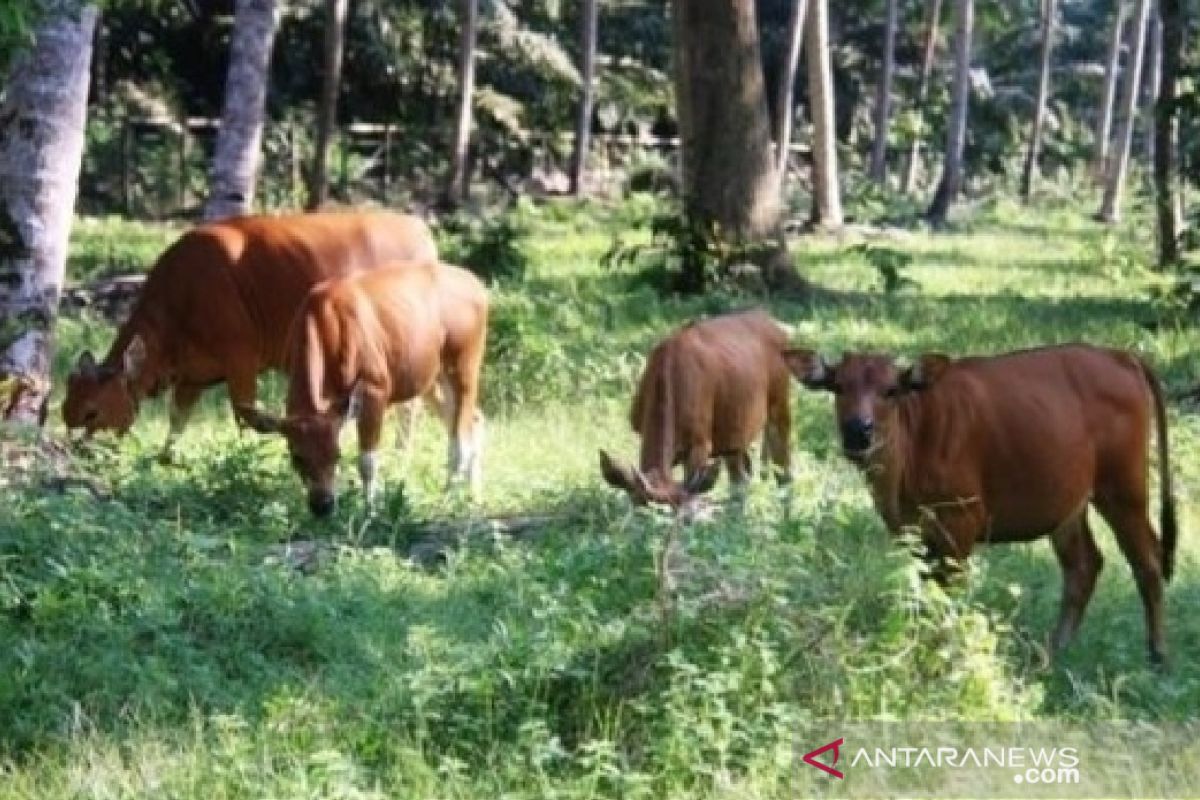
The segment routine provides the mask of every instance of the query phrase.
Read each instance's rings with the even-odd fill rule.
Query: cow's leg
[[[175,463],[175,451],[178,441],[187,425],[195,405],[205,387],[199,384],[187,383],[176,383],[172,389],[169,413],[169,430],[162,449],[159,454],[158,459],[160,463],[168,464]]]
[[[763,450],[762,457],[764,470],[772,469],[767,464],[773,465],[774,477],[780,486],[790,485],[792,479],[790,445],[790,412],[785,404],[780,404],[770,412],[763,434]]]
[[[386,402],[383,398],[368,390],[363,392],[357,422],[359,447],[358,468],[363,487],[364,496],[368,504],[373,504],[377,494],[378,485],[376,481],[378,446],[381,438]]]
[[[1160,560],[1160,545],[1148,517],[1145,493],[1141,492],[1132,498],[1104,496],[1097,497],[1094,504],[1113,530],[1123,553],[1131,566],[1143,604],[1147,629],[1149,657],[1153,664],[1163,664],[1166,656],[1164,625],[1163,585]]]
[[[1094,589],[1097,578],[1103,565],[1103,559],[1097,547],[1087,519],[1087,511],[1085,507],[1075,519],[1065,524],[1050,537],[1063,574],[1063,591],[1059,619],[1051,643],[1053,651],[1059,652],[1067,647],[1075,633]]]
[[[747,492],[747,488],[752,476],[752,467],[749,455],[744,450],[724,456],[723,460],[729,475],[731,486],[731,496],[735,504],[740,507],[744,505]]]

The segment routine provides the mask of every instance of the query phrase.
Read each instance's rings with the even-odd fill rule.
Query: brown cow
[[[632,404],[631,425],[642,438],[639,468],[618,464],[604,450],[600,452],[602,475],[610,485],[627,491],[638,504],[657,502],[683,509],[715,483],[720,467],[712,458],[723,458],[736,489],[750,479],[749,447],[762,432],[764,456],[775,464],[781,483],[790,480],[790,374],[784,356],[788,338],[782,327],[763,310],[753,310],[691,323],[656,346],[649,357]],[[672,478],[673,466],[683,463],[686,477],[682,486]]]
[[[1151,661],[1160,663],[1165,655],[1162,581],[1171,577],[1177,535],[1170,473],[1167,426],[1161,388],[1152,371],[1135,356],[1116,350],[1069,344],[996,356],[953,360],[943,355],[925,355],[908,370],[900,370],[889,356],[849,354],[832,367],[809,351],[790,351],[788,358],[797,377],[808,386],[833,391],[844,453],[865,472],[877,509],[893,533],[909,525],[918,529],[931,558],[966,559],[977,542],[1028,541],[1048,534],[1064,574],[1064,592],[1052,647],[1059,651],[1072,640],[1103,564],[1086,517],[1090,501],[1110,525],[1133,572],[1144,604]],[[1149,519],[1147,477],[1150,416],[1156,420],[1161,491],[1161,546]]]
[[[168,460],[193,406],[205,387],[226,381],[232,405],[254,405],[257,375],[266,368],[284,369],[285,342],[291,320],[310,289],[322,281],[398,259],[436,259],[436,247],[426,224],[416,217],[385,212],[334,212],[280,216],[246,216],[203,225],[187,232],[164,252],[150,272],[130,317],[120,328],[107,356],[98,365],[90,352],[83,353],[70,377],[62,414],[69,429],[128,431],[142,399],[171,387],[170,431],[162,455]]]
[[[424,396],[433,397],[435,380],[450,439],[448,466],[451,480],[469,475],[472,490],[478,490],[481,480],[482,421],[477,411],[480,369],[484,353],[488,307],[486,289],[472,273],[457,267],[427,261],[394,264],[323,283],[310,292],[293,323],[295,330],[290,350],[287,416],[279,419],[247,406],[236,407],[240,420],[261,433],[282,433],[287,439],[292,462],[307,488],[310,509],[320,516],[334,509],[334,479],[339,452],[338,434],[345,419],[356,409],[360,453],[359,468],[367,498],[374,496],[375,456],[386,406]]]

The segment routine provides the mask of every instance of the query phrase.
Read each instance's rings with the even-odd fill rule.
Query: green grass
[[[166,430],[161,403],[149,403],[130,437],[93,445],[70,468],[112,491],[99,499],[86,489],[48,490],[36,470],[6,494],[0,522],[0,798],[109,797],[795,797],[820,790],[813,776],[795,768],[796,731],[820,719],[1187,720],[1200,703],[1200,568],[1196,545],[1200,423],[1188,409],[1172,407],[1172,437],[1182,522],[1181,561],[1167,597],[1172,669],[1159,674],[1146,665],[1141,606],[1127,567],[1102,524],[1097,526],[1107,564],[1076,643],[1057,666],[1046,667],[1042,643],[1057,611],[1061,580],[1047,542],[981,550],[964,585],[945,593],[919,579],[912,559],[890,543],[859,477],[837,452],[827,397],[794,393],[796,482],[788,504],[767,484],[755,485],[745,514],[728,513],[680,532],[683,560],[668,604],[655,565],[672,524],[661,514],[635,510],[600,484],[595,449],[635,452],[625,413],[632,387],[651,344],[685,319],[754,302],[751,297],[661,298],[630,275],[596,265],[617,230],[627,239],[630,211],[585,205],[524,209],[530,269],[523,283],[496,288],[484,401],[489,420],[484,497],[477,508],[442,492],[444,436],[430,420],[423,422],[412,464],[391,453],[382,465],[387,491],[376,515],[364,512],[351,465],[353,437],[345,437],[344,502],[327,524],[310,519],[279,442],[236,432],[221,392],[211,392],[183,443],[182,464],[168,469],[152,460]],[[874,242],[910,253],[916,290],[882,294],[877,272],[843,240],[795,241],[796,260],[808,276],[837,292],[816,303],[768,303],[801,341],[835,355],[845,348],[976,353],[1080,339],[1144,352],[1175,390],[1196,385],[1198,333],[1147,301],[1147,227],[1136,221],[1109,233],[1074,212],[996,203],[953,232]],[[453,544],[443,564],[423,567],[405,558],[424,521],[480,513],[551,512],[561,518],[525,542],[478,534]],[[72,279],[112,271],[104,252],[148,264],[170,231],[106,220],[79,225],[73,246]],[[83,344],[103,350],[112,331],[90,318],[63,321],[59,370]],[[298,571],[279,559],[278,544],[315,539],[329,548],[314,570]],[[265,378],[267,403],[281,404],[279,382]]]

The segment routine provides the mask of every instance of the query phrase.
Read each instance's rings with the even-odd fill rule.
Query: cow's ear
[[[685,491],[692,496],[703,494],[711,490],[719,477],[720,467],[720,462],[715,460],[710,462],[703,468],[689,476],[685,486]]]
[[[140,374],[146,358],[146,346],[144,340],[140,334],[135,334],[126,348],[123,357],[123,365],[125,377],[131,380],[136,379]]]
[[[271,434],[281,432],[284,426],[284,420],[249,406],[239,405],[234,407],[235,417],[239,423],[261,434]]]
[[[615,488],[630,492],[635,491],[636,481],[632,469],[615,461],[603,449],[599,453],[602,476],[607,483]]]
[[[920,356],[914,364],[902,372],[899,383],[902,389],[908,391],[922,391],[935,384],[953,361],[950,357],[939,353],[928,353]]]
[[[822,355],[812,350],[796,348],[784,350],[784,358],[789,370],[795,378],[807,388],[815,390],[831,390],[833,383],[833,370]]]

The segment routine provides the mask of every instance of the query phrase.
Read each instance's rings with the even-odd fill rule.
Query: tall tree
[[[38,0],[38,21],[30,47],[14,60],[0,107],[0,381],[10,388],[0,399],[0,418],[31,423],[44,421],[51,380],[52,330],[64,279],[68,242],[82,157],[93,37],[97,18],[96,6],[72,0]]]
[[[1057,0],[1042,0],[1041,43],[1041,51],[1039,75],[1031,133],[1021,177],[1020,190],[1021,196],[1027,203],[1031,196],[1033,177],[1038,165],[1042,142],[1049,92],[1053,43],[1057,10]]]
[[[674,64],[678,118],[680,123],[684,208],[687,225],[706,230],[715,226],[723,237],[741,248],[759,250],[766,281],[781,287],[797,280],[786,257],[777,174],[772,156],[769,118],[759,46],[759,36],[754,0],[675,0],[671,3],[674,32]],[[685,289],[703,289],[705,277],[701,263],[685,263]]]
[[[889,129],[891,96],[894,68],[896,31],[898,23],[898,0],[887,0],[882,62],[876,91],[875,106],[874,137],[868,175],[876,183],[883,184],[886,180],[886,168],[887,144]]]
[[[204,214],[208,220],[248,214],[252,209],[261,148],[269,65],[278,20],[275,0],[237,0],[222,115],[213,162],[209,195]]]
[[[451,159],[451,172],[444,199],[448,206],[454,206],[466,199],[468,191],[468,157],[473,116],[472,112],[475,77],[475,55],[478,27],[478,0],[461,0],[460,13],[460,43],[458,73],[459,101]]]
[[[590,147],[591,118],[594,100],[594,87],[597,34],[598,0],[582,0],[581,17],[581,75],[582,83],[580,100],[577,113],[575,142],[570,169],[570,192],[575,196],[582,192],[583,176]]]
[[[309,178],[309,193],[307,207],[311,210],[321,207],[328,200],[328,159],[332,136],[336,123],[338,91],[340,86],[344,44],[344,32],[349,0],[326,0],[326,16],[324,36],[324,68],[322,86],[317,112],[317,128],[314,146],[314,155]]]
[[[1105,68],[1104,86],[1101,101],[1100,115],[1096,131],[1096,145],[1093,167],[1097,180],[1102,182],[1107,174],[1111,135],[1111,129],[1118,82],[1123,31],[1129,8],[1127,0],[1116,0]]]
[[[951,204],[961,190],[962,176],[962,166],[966,135],[970,93],[970,64],[974,13],[973,0],[956,0],[955,69],[950,119],[947,128],[946,149],[942,176],[927,214],[928,219],[934,226],[944,223]]]
[[[1138,0],[1133,19],[1132,46],[1121,90],[1118,125],[1114,144],[1115,150],[1109,160],[1102,203],[1096,216],[1101,222],[1114,223],[1120,219],[1120,202],[1126,179],[1134,126],[1137,114],[1137,101],[1140,84],[1150,0]]]
[[[1158,228],[1158,263],[1162,268],[1176,263],[1180,260],[1179,244],[1182,222],[1177,174],[1178,107],[1178,81],[1182,64],[1184,40],[1187,23],[1184,0],[1159,0],[1162,29],[1162,72],[1155,112],[1154,137],[1156,141],[1154,152],[1155,205]]]
[[[1145,132],[1144,140],[1147,166],[1151,171],[1154,162],[1155,144],[1154,128],[1162,68],[1161,69],[1163,34],[1163,28],[1157,2],[1152,1],[1148,23],[1146,53],[1144,65],[1145,74],[1143,127]]]
[[[794,86],[804,34],[808,4],[808,0],[793,0],[787,31],[788,48],[777,87],[776,105],[777,110],[774,140],[776,144],[776,165],[782,190],[786,180],[790,150],[794,108]]]
[[[840,197],[836,143],[836,123],[829,42],[828,0],[810,0],[806,24],[806,55],[808,70],[808,85],[813,127],[813,222],[820,227],[840,227],[843,219]]]
[[[942,0],[929,0],[927,18],[926,33],[916,95],[914,103],[914,110],[919,120],[923,118],[928,91],[936,55],[938,32]],[[907,157],[900,189],[905,193],[911,191],[920,162],[920,154],[922,139],[919,129],[913,137]]]

